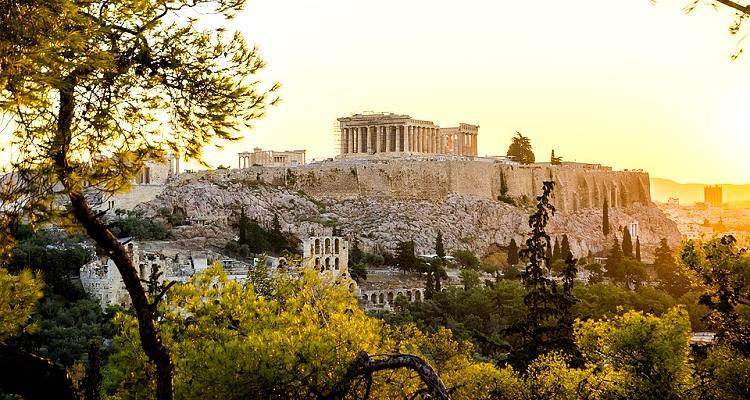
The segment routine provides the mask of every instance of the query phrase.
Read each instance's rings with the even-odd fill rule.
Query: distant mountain
[[[677,197],[682,204],[688,204],[696,202],[702,202],[704,199],[704,187],[710,184],[696,183],[691,183],[683,184],[667,179],[651,177],[651,196],[653,201],[666,202],[669,197]],[[741,202],[750,202],[750,184],[721,184],[723,195],[723,201],[732,203]]]

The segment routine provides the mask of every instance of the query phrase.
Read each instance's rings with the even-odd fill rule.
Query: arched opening
[[[314,247],[312,243],[310,245],[310,254],[314,254]]]
[[[340,252],[339,245],[339,239],[335,239],[334,242],[334,253],[337,254]]]
[[[327,238],[325,240],[325,254],[330,254],[331,252],[331,245],[330,240],[331,239]]]
[[[371,296],[371,302],[375,304],[377,304],[377,296],[374,292]]]
[[[315,254],[320,254],[320,241],[319,239],[315,239]]]
[[[362,297],[363,302],[367,303],[368,301],[368,297],[365,293]]]
[[[412,300],[412,292],[411,290],[407,290],[406,295],[407,298],[410,303]]]
[[[393,292],[388,292],[387,296],[388,302],[388,303],[392,303],[394,299],[394,295]]]
[[[330,262],[330,258],[326,258],[325,261],[325,270],[330,270],[331,268]]]
[[[417,301],[421,301],[421,291],[415,291],[415,300]]]
[[[334,259],[334,268],[335,270],[339,270],[340,269],[339,262],[339,258],[337,257],[335,258]]]
[[[384,299],[384,294],[382,293],[380,293],[379,298],[379,303],[382,304],[385,302]]]

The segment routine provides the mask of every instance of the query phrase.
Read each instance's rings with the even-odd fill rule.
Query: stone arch
[[[315,239],[314,245],[315,249],[315,254],[320,254],[320,241],[319,239]]]
[[[367,294],[363,294],[362,297],[363,302],[366,303],[368,302],[368,298]]]
[[[370,298],[372,303],[375,304],[377,304],[377,294],[373,293],[372,293]]]
[[[419,290],[415,290],[415,301],[421,301],[422,297],[421,291]]]
[[[315,254],[314,251],[314,246],[311,242],[310,247],[310,254]]]
[[[579,204],[581,208],[587,208],[591,207],[590,196],[589,190],[588,183],[585,177],[580,177],[579,182],[578,194],[580,198]]]
[[[387,294],[387,297],[388,303],[393,303],[394,297],[394,293],[391,291],[390,290]]]
[[[325,248],[325,254],[331,254],[331,242],[330,238],[326,238],[324,244],[325,242],[324,250]]]
[[[340,258],[336,257],[334,259],[334,268],[335,270],[339,270],[340,268],[340,264],[339,259]]]
[[[406,292],[406,296],[409,302],[413,301],[412,300],[412,292],[411,290],[407,290]]]
[[[384,304],[385,302],[384,295],[385,294],[381,293],[379,295],[379,302],[380,304]]]
[[[337,237],[334,241],[334,252],[335,254],[339,254],[340,252],[339,244],[339,240]]]
[[[326,257],[325,260],[325,270],[329,271],[331,268],[330,258],[328,257]]]
[[[320,265],[320,259],[319,257],[315,257],[314,266],[317,267]]]

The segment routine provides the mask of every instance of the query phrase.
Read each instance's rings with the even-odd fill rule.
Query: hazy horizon
[[[335,156],[333,125],[337,117],[368,110],[403,113],[447,127],[462,122],[479,124],[479,155],[503,155],[515,130],[531,137],[538,161],[547,161],[552,148],[567,161],[602,162],[618,169],[641,168],[656,176],[674,180],[737,183],[750,182],[750,175],[743,169],[750,125],[750,82],[745,78],[749,63],[748,54],[733,62],[729,59],[739,39],[728,34],[731,12],[703,5],[693,15],[683,15],[684,1],[663,0],[654,6],[648,1],[587,0],[550,4],[481,1],[455,2],[416,0],[408,2],[385,0],[376,4],[338,0],[321,2],[255,0],[233,23],[257,46],[268,65],[261,78],[282,83],[282,103],[270,111],[243,140],[207,154],[209,163],[237,166],[236,153],[257,147],[279,150],[307,148],[309,159]]]

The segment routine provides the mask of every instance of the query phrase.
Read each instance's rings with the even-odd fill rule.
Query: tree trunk
[[[173,366],[168,348],[163,344],[154,320],[154,315],[136,269],[125,248],[101,220],[93,212],[84,196],[81,182],[72,176],[72,171],[67,158],[71,137],[71,128],[74,112],[74,91],[78,74],[85,74],[81,71],[74,71],[70,76],[65,88],[60,90],[60,106],[58,116],[58,127],[53,150],[54,163],[57,176],[67,192],[75,218],[85,229],[89,237],[99,245],[116,265],[131,299],[138,321],[141,345],[146,355],[156,366],[156,392],[158,400],[173,400]]]

